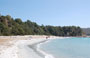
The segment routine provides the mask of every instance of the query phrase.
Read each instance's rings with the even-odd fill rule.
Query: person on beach
[[[46,39],[50,38],[50,36],[47,36]]]
[[[48,37],[45,38],[48,39]]]

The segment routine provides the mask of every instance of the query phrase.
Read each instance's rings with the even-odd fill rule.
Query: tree
[[[20,18],[16,18],[15,20],[18,24],[22,24],[22,20]]]
[[[0,35],[49,35],[62,36],[81,36],[82,34],[82,29],[80,27],[72,26],[66,26],[62,27],[58,26],[49,26],[51,25],[45,26],[43,25],[41,26],[36,23],[29,20],[28,20],[24,22],[19,18],[14,19],[9,15],[5,16],[1,15],[0,18]]]

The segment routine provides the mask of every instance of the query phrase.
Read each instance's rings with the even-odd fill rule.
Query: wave
[[[45,56],[43,57],[45,58],[56,58],[52,55],[47,53],[40,49],[41,44],[44,44],[42,43],[41,43],[37,45],[37,51],[38,51]],[[49,42],[50,41],[46,41],[45,43]]]

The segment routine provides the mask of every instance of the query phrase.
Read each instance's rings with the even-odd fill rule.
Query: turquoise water
[[[66,39],[57,39],[51,40],[48,42],[41,45],[41,49],[46,52],[46,53],[51,54],[56,58],[90,58],[90,38],[70,38]]]

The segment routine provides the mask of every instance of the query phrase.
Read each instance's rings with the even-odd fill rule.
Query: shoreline
[[[61,37],[59,38],[50,38],[40,42],[36,43],[34,44],[36,45],[33,45],[34,50],[36,50],[35,52],[41,56],[41,57],[46,58],[56,58],[51,54],[49,54],[44,51],[40,48],[40,45],[44,44],[51,41],[51,40],[60,39],[66,39],[71,37]],[[36,49],[36,48],[37,48],[38,49]]]
[[[35,57],[39,58],[43,58],[37,53],[35,52],[37,52],[36,48],[37,47],[35,46],[41,42],[45,41],[45,39],[38,39],[38,42],[37,39],[33,39],[31,40],[35,42],[33,43],[28,43],[31,41],[25,41],[27,42],[23,41],[23,43],[19,45],[19,58],[37,58]]]
[[[43,42],[42,42],[38,44],[37,45],[37,51],[40,52],[40,55],[43,54],[43,58],[54,58],[54,56],[45,52],[45,51],[40,48],[41,45],[47,43],[48,41],[49,43],[51,39],[48,40]]]
[[[4,43],[5,45],[2,45],[2,44],[0,45],[0,58],[43,58],[44,57],[45,58],[45,54],[43,54],[42,52],[39,52],[37,50],[41,51],[36,47],[42,43],[43,43],[52,39],[61,38],[61,39],[66,37],[55,37],[55,36],[51,36],[49,39],[46,39],[46,36],[41,36],[39,35],[39,36],[32,36],[32,37],[31,36],[6,36],[6,37],[2,36],[2,37],[0,37],[0,40],[5,39],[6,40],[6,39],[9,39],[10,40]],[[5,46],[5,47],[2,47],[2,46]],[[12,39],[14,39],[12,40]],[[7,45],[6,44],[7,44]],[[31,46],[30,45],[31,45]],[[30,46],[30,47],[29,47]]]
[[[32,45],[28,45],[28,47],[34,50],[34,52],[35,52],[40,56],[43,58],[46,56],[44,55],[39,51],[38,50],[38,45],[40,45],[40,44],[45,42],[48,41],[47,39],[33,44]]]
[[[54,56],[45,52],[46,51],[41,50],[40,45],[44,44],[45,43],[50,42],[50,41],[58,38],[48,38],[50,39],[46,39],[43,41],[38,42],[31,45],[27,45],[34,50],[38,55],[44,58],[54,58]],[[69,37],[61,37],[58,39],[62,39],[67,38]]]

